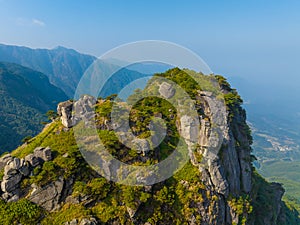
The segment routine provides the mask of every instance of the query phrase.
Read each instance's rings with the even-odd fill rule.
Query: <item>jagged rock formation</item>
[[[45,148],[39,147],[34,150],[34,153],[26,156],[25,159],[21,159],[13,157],[9,154],[5,155],[0,158],[1,166],[4,170],[4,174],[3,178],[1,182],[2,198],[8,201],[8,202],[13,201],[17,201],[23,194],[20,185],[21,182],[24,177],[28,177],[34,168],[44,163],[44,162],[52,160],[52,155],[50,147]],[[49,207],[46,208],[49,209]]]
[[[203,202],[198,202],[197,207],[198,211],[201,215],[201,224],[224,224],[241,223],[242,217],[229,202],[227,198],[237,198],[243,195],[250,195],[252,191],[251,140],[247,129],[245,111],[239,106],[235,106],[236,110],[233,118],[230,118],[230,111],[224,106],[224,102],[220,101],[212,92],[203,91],[199,91],[196,99],[202,103],[198,106],[203,112],[203,116],[200,116],[200,125],[199,134],[197,127],[199,124],[191,117],[187,115],[182,116],[180,120],[181,134],[188,143],[198,140],[198,147],[196,152],[190,152],[191,161],[193,165],[198,167],[205,185],[211,196],[217,196],[217,200],[212,204],[209,198],[205,198]],[[170,98],[176,93],[172,86],[164,82],[159,88],[160,94],[168,98]],[[70,104],[65,102],[58,107],[58,111],[61,116],[61,122],[66,120],[74,117],[71,110],[65,110],[68,114],[60,113],[64,111],[62,106]],[[149,144],[144,140],[135,144],[138,149],[149,149]],[[283,192],[279,191],[276,200],[278,206],[275,210],[278,216],[280,213],[280,203]],[[135,218],[139,212],[138,208],[134,209],[127,207],[130,218]],[[264,219],[266,224],[271,223],[273,217]],[[201,161],[197,161],[196,153],[202,155]],[[73,104],[82,105],[82,98]],[[206,211],[209,204],[213,211]],[[190,220],[191,224],[195,224],[193,216]],[[72,123],[66,123],[65,126],[69,128]],[[141,150],[136,153],[145,153],[146,151]],[[247,213],[242,218],[248,219]],[[116,126],[106,126],[112,129]],[[223,89],[224,94],[229,92]],[[222,138],[220,144],[219,134]],[[271,184],[275,186],[279,187],[278,184]],[[90,110],[90,104],[86,104]],[[211,213],[215,216],[206,215]],[[108,166],[107,170],[112,169]],[[218,130],[214,129],[216,126]],[[85,110],[80,111],[85,112]]]
[[[60,205],[59,206],[61,196],[63,192],[64,182],[63,178],[59,178],[60,179],[56,181],[52,183],[51,183],[44,187],[39,187],[35,185],[32,186],[33,188],[28,199],[34,203],[35,203],[47,210],[50,211],[57,209]]]
[[[75,103],[71,101],[67,101],[59,103],[57,109],[57,114],[60,116],[62,124],[67,128],[70,128],[76,125],[79,121],[83,119],[84,121],[89,122],[94,115],[93,106],[94,105],[96,101],[93,97],[86,95],[85,95],[77,101]],[[75,113],[72,113],[74,109]]]

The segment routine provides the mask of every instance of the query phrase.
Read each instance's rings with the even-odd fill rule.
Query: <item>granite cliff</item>
[[[20,147],[10,154],[1,157],[0,166],[3,172],[1,184],[3,209],[0,210],[0,223],[7,224],[17,221],[22,224],[135,224],[141,225],[160,224],[200,224],[209,225],[238,224],[257,225],[295,224],[299,223],[297,212],[289,209],[281,199],[284,191],[280,184],[266,182],[255,170],[251,163],[255,158],[251,153],[251,133],[246,121],[246,111],[241,107],[242,101],[237,92],[220,76],[198,75],[207,81],[214,77],[224,100],[220,101],[220,95],[212,90],[203,90],[191,81],[186,91],[192,97],[199,122],[195,122],[193,115],[185,113],[184,107],[177,112],[168,102],[152,97],[142,99],[132,110],[130,117],[130,128],[136,136],[141,138],[149,136],[150,117],[167,120],[167,136],[157,148],[147,150],[154,143],[147,141],[137,143],[136,147],[138,151],[134,151],[118,141],[114,131],[125,132],[111,118],[112,98],[98,99],[88,96],[83,96],[76,101],[61,102],[58,106],[58,117],[28,144]],[[83,121],[86,125],[92,117],[99,136],[111,154],[123,162],[139,165],[154,164],[163,160],[174,151],[174,145],[179,142],[178,135],[184,138],[190,160],[170,178],[155,184],[143,186],[128,186],[108,181],[88,165],[79,151],[74,136],[73,128]],[[180,85],[179,77],[186,81],[188,76],[187,72],[176,68],[157,75],[168,78]],[[178,94],[173,84],[162,83],[157,88],[160,95],[168,99]],[[20,207],[20,214],[8,218],[1,216],[10,207]],[[120,172],[121,168],[106,164],[102,169],[110,175]],[[30,217],[26,210],[22,211],[24,202],[35,209]],[[155,85],[151,84],[146,87],[152,89]],[[175,113],[182,114],[179,119]],[[95,117],[90,115],[95,111]]]

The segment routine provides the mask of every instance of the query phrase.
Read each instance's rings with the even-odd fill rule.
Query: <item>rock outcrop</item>
[[[179,109],[174,110],[161,104],[156,105],[151,113],[140,116],[137,112],[131,122],[131,127],[124,127],[123,114],[128,109],[124,102],[125,110],[119,110],[121,121],[113,121],[112,117],[106,115],[111,103],[109,99],[96,101],[93,97],[83,96],[76,101],[68,101],[58,104],[57,111],[64,129],[58,121],[53,121],[54,125],[44,143],[53,143],[54,155],[50,148],[38,147],[23,159],[16,158],[9,154],[0,157],[0,169],[5,173],[1,182],[2,197],[6,202],[16,201],[21,198],[26,198],[41,207],[52,216],[63,215],[68,210],[76,212],[62,222],[66,225],[90,225],[105,224],[112,225],[132,223],[136,225],[165,224],[218,225],[240,224],[249,225],[262,224],[271,225],[286,224],[285,204],[281,201],[284,191],[281,185],[267,182],[256,174],[251,162],[251,137],[246,121],[246,115],[239,102],[225,102],[220,96],[230,93],[231,101],[239,100],[237,94],[228,86],[224,88],[221,84],[220,92],[193,90],[194,95],[190,102],[184,97],[177,100]],[[93,148],[83,157],[76,151],[80,141],[92,143],[94,148],[98,145],[93,136],[74,141],[71,135],[76,132],[76,125],[81,121],[86,125],[99,129],[100,136],[107,145],[110,152],[115,158],[119,157],[119,163],[97,157],[105,151],[97,151]],[[163,140],[158,136],[142,139],[141,133],[136,124],[144,125],[152,131],[155,123],[146,123],[149,114],[160,121],[166,119],[172,129],[167,129]],[[134,165],[150,164],[164,161],[167,154],[176,156],[161,170],[143,170],[138,166],[133,175],[130,170],[125,168],[125,162]],[[170,168],[179,166],[176,161],[183,153],[189,156],[191,163],[187,164],[171,178],[157,181],[158,175],[164,174]],[[171,102],[171,98],[181,94],[171,85],[163,81],[155,90]],[[112,182],[117,176],[129,181],[134,180],[139,184],[147,184],[143,187],[139,186],[130,187]],[[137,135],[132,139],[128,139],[128,132],[131,128]],[[177,152],[169,150],[176,149],[176,140],[184,147]],[[100,165],[102,176],[94,171],[97,165]],[[267,195],[269,203],[265,206],[264,196]],[[59,148],[55,142],[59,140],[63,147]],[[105,113],[98,113],[103,105]],[[195,113],[187,113],[186,109],[192,109]],[[113,138],[112,129],[119,139]],[[84,159],[95,164],[89,166]],[[160,133],[166,130],[155,129]],[[25,182],[27,186],[21,189]],[[91,123],[97,122],[96,127]],[[131,152],[132,148],[138,152]],[[71,146],[64,145],[69,142]],[[94,111],[95,105],[98,112]],[[107,181],[104,176],[112,181]]]
[[[62,124],[66,127],[68,128],[72,128],[70,127],[74,126],[74,122],[72,117],[73,103],[72,101],[64,101],[66,102],[59,103],[57,108],[57,112],[61,119]]]
[[[34,153],[26,156],[25,159],[21,159],[14,157],[10,155],[5,155],[0,158],[0,162],[5,163],[4,170],[4,174],[3,178],[1,182],[2,198],[8,201],[16,201],[20,198],[22,194],[22,190],[20,188],[20,184],[23,178],[29,176],[34,168],[39,165],[43,164],[44,162],[52,160],[52,153],[49,147],[45,148],[39,147],[34,150]]]
[[[28,199],[33,202],[40,206],[49,211],[52,211],[59,208],[59,203],[63,190],[64,185],[64,181],[63,178],[58,178],[60,179],[56,181],[52,183],[51,183],[44,187],[38,187],[34,185],[32,190]]]
[[[163,82],[159,87],[159,92],[164,98],[168,99],[173,97],[176,91],[175,90],[172,85],[166,82]]]
[[[57,111],[57,113],[60,117],[62,123],[66,128],[70,128],[76,125],[79,121],[83,120],[84,122],[89,123],[94,116],[94,112],[93,107],[96,101],[94,97],[86,95],[84,95],[79,99],[75,102],[69,100],[58,104]]]
[[[201,224],[213,224],[220,225],[226,224],[241,223],[242,218],[244,219],[248,217],[247,213],[242,217],[230,203],[228,198],[238,198],[245,195],[251,196],[252,190],[251,140],[252,141],[248,133],[245,111],[237,104],[233,114],[223,100],[219,98],[214,93],[206,91],[198,91],[196,98],[198,104],[195,109],[201,113],[198,120],[190,115],[184,114],[184,111],[180,112],[182,114],[178,123],[180,134],[184,139],[189,148],[189,154],[193,165],[199,168],[202,177],[201,178],[206,187],[206,191],[202,190],[203,201],[194,203],[201,217]],[[74,126],[80,119],[88,121],[93,117],[93,106],[95,103],[91,97],[86,96],[73,103],[72,106],[77,112],[72,114],[68,109],[64,110],[65,105],[71,108],[68,102],[64,103],[58,107],[58,114],[61,115],[61,121],[68,128]],[[164,81],[159,87],[159,92],[163,97],[168,99],[173,97],[175,93],[174,87]],[[150,146],[146,139],[136,139],[133,143],[134,148],[140,153],[144,155],[149,151]],[[114,168],[109,164],[102,163],[103,169],[111,176],[117,176],[119,167]],[[101,129],[111,129],[119,131],[121,126],[120,124],[111,124],[111,121],[106,121],[104,125]],[[140,209],[134,210],[127,206],[129,216],[134,222],[139,213]],[[275,211],[279,216],[282,194],[278,194],[276,201],[279,206]],[[192,216],[189,220],[191,224],[196,224],[196,216]],[[137,175],[137,179],[143,180],[151,178],[147,177]],[[229,90],[221,90],[226,94]],[[212,197],[217,199],[211,203]],[[197,155],[201,155],[201,161]],[[248,225],[252,225],[250,219]],[[266,218],[266,222],[271,220]],[[191,148],[196,146],[196,149]]]

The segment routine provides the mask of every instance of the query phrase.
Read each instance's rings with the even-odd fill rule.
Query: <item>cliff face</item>
[[[109,115],[112,105],[111,100],[96,100],[91,97],[84,96],[74,103],[70,101],[59,104],[58,109],[59,118],[51,124],[39,135],[29,143],[13,152],[10,156],[6,155],[0,159],[0,166],[3,170],[4,176],[1,183],[2,197],[7,202],[18,202],[25,198],[41,207],[39,212],[47,217],[35,217],[43,224],[139,224],[143,225],[158,224],[202,224],[206,225],[241,224],[271,224],[292,224],[288,217],[294,216],[294,225],[299,222],[295,214],[289,212],[281,200],[284,190],[279,184],[269,184],[255,172],[251,162],[254,158],[251,154],[251,134],[247,124],[245,111],[241,107],[242,101],[235,90],[231,88],[224,78],[217,76],[221,91],[224,96],[225,104],[215,93],[208,91],[194,90],[195,109],[198,113],[200,124],[196,124],[190,115],[182,113],[180,120],[175,116],[174,110],[165,102],[161,102],[155,99],[140,102],[140,107],[134,108],[131,120],[131,128],[138,137],[148,132],[139,127],[141,122],[147,121],[148,117],[140,115],[137,109],[152,110],[154,117],[165,119],[171,129],[167,130],[168,137],[153,151],[146,151],[146,144],[142,145],[141,151],[135,152],[118,142],[112,131],[117,125],[112,122]],[[126,186],[107,181],[88,166],[81,156],[73,136],[73,126],[90,117],[91,110],[94,106],[96,114],[95,120],[99,135],[106,146],[113,155],[124,162],[131,163],[157,163],[170,153],[169,148],[177,141],[175,127],[184,139],[189,149],[190,161],[171,178],[156,184],[145,186]],[[160,85],[159,91],[169,98],[177,94],[169,84]],[[175,69],[163,74],[186,76],[184,71]],[[117,170],[109,165],[103,165],[106,172],[112,174]],[[74,106],[79,115],[86,115],[80,119],[71,111]],[[0,223],[9,224],[0,215]],[[196,144],[196,148],[191,149],[192,144]],[[194,128],[199,125],[199,130]]]
[[[248,128],[245,119],[245,112],[237,105],[234,114],[229,118],[230,111],[226,110],[216,98],[211,93],[201,92],[199,98],[203,104],[201,106],[207,119],[201,119],[199,139],[199,153],[203,156],[201,161],[192,160],[193,165],[198,166],[202,176],[202,179],[207,189],[211,191],[214,195],[218,196],[218,200],[216,210],[211,213],[217,217],[214,219],[210,217],[205,220],[204,217],[201,224],[237,224],[241,223],[241,218],[248,219],[248,214],[252,209],[248,206],[245,198],[243,213],[237,212],[236,207],[232,205],[230,201],[241,196],[247,196],[251,193],[252,187],[251,148],[251,140],[246,132]],[[215,121],[220,129],[223,139],[220,146],[212,151],[211,146],[216,146],[209,140],[219,140],[211,136],[216,135],[221,135],[217,132],[212,131],[213,127],[212,121]],[[204,210],[207,202],[203,202],[200,211]]]

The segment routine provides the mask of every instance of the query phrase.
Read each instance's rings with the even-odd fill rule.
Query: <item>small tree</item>
[[[46,115],[48,119],[49,120],[54,121],[58,116],[58,115],[54,110],[50,110],[48,111],[47,111]]]
[[[28,144],[29,142],[32,138],[32,136],[27,136],[20,141],[23,143]]]

